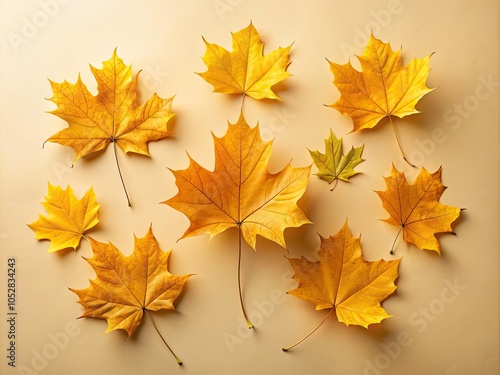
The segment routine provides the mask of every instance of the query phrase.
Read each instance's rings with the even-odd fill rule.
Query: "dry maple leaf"
[[[364,145],[357,148],[352,147],[350,151],[345,155],[343,155],[342,138],[337,139],[334,133],[330,130],[330,134],[329,138],[325,139],[325,154],[323,154],[318,151],[309,151],[312,158],[319,171],[316,175],[329,183],[340,180],[348,182],[349,178],[358,173],[354,169],[358,164],[365,160],[361,156],[363,151]]]
[[[402,231],[404,240],[415,245],[420,249],[436,250],[440,254],[440,245],[435,235],[439,233],[449,232],[453,233],[452,224],[459,216],[462,209],[442,204],[438,201],[446,188],[441,182],[442,167],[432,174],[423,167],[412,186],[407,183],[404,173],[398,171],[393,164],[390,176],[384,178],[388,189],[384,191],[376,191],[390,217],[384,220],[389,224],[401,227],[396,240]],[[394,243],[390,253],[393,253]]]
[[[93,257],[85,260],[94,268],[97,278],[90,281],[90,286],[81,290],[69,289],[79,296],[79,303],[86,309],[81,318],[96,318],[108,320],[108,327],[106,333],[116,329],[123,329],[131,336],[139,325],[145,313],[155,325],[149,312],[161,310],[175,310],[174,302],[181,292],[186,281],[192,275],[175,276],[168,271],[168,261],[171,251],[163,252],[160,248],[151,228],[145,236],[141,238],[135,237],[134,250],[130,256],[126,257],[111,243],[101,243],[89,237],[93,252]]]
[[[76,249],[85,232],[96,225],[99,221],[98,216],[98,211],[100,206],[96,201],[94,192],[91,187],[80,200],[76,198],[71,187],[69,185],[66,190],[62,190],[59,186],[54,186],[48,183],[48,193],[43,204],[49,216],[40,215],[37,221],[27,225],[36,232],[36,239],[47,239],[51,241],[48,252],[53,252],[68,248]]]
[[[167,137],[170,133],[167,127],[167,123],[174,115],[171,111],[173,98],[165,99],[160,98],[156,93],[142,105],[138,106],[136,102],[137,79],[139,75],[132,77],[132,67],[124,64],[122,59],[118,57],[115,50],[111,58],[103,63],[103,68],[99,69],[89,66],[97,82],[98,92],[96,96],[92,95],[79,77],[76,83],[72,84],[65,81],[61,83],[50,82],[53,92],[53,96],[50,100],[57,105],[57,109],[49,112],[68,122],[69,126],[50,137],[47,141],[71,147],[76,151],[74,161],[89,154],[104,150],[109,143],[113,143],[116,162],[123,183],[116,153],[116,145],[125,153],[131,152],[149,156],[148,142]],[[127,199],[130,205],[128,194]]]
[[[291,45],[285,48],[279,48],[263,57],[263,44],[255,27],[251,24],[247,27],[232,34],[233,53],[217,45],[209,43],[204,39],[206,50],[203,60],[209,69],[203,73],[197,73],[208,82],[214,86],[214,92],[230,94],[245,94],[255,99],[280,99],[272,90],[273,86],[290,76],[286,69],[290,63],[289,56]]]
[[[176,196],[162,202],[184,213],[190,219],[190,226],[181,238],[207,233],[211,237],[232,227],[240,228],[244,239],[252,248],[256,249],[256,238],[258,234],[286,248],[283,232],[287,227],[297,227],[310,222],[296,203],[306,190],[310,167],[295,168],[289,164],[277,174],[270,174],[267,170],[267,164],[271,153],[272,143],[263,141],[260,135],[258,125],[251,129],[241,113],[237,124],[229,124],[227,132],[223,137],[219,138],[213,135],[215,147],[215,170],[211,172],[202,167],[191,158],[189,167],[185,170],[172,171],[176,179],[176,184],[179,190]]]
[[[271,153],[272,143],[262,141],[258,126],[250,128],[241,113],[237,124],[229,124],[227,132],[223,137],[219,138],[213,135],[215,147],[215,171],[208,171],[190,158],[190,166],[185,170],[173,171],[179,191],[175,196],[163,202],[185,214],[190,219],[190,225],[181,238],[203,234],[208,234],[212,237],[232,227],[239,228],[239,255],[241,258],[241,235],[255,251],[257,234],[285,247],[284,230],[290,227],[297,227],[310,222],[296,203],[306,190],[311,167],[295,168],[289,164],[277,174],[270,174],[267,170],[267,164]]]
[[[401,51],[394,52],[389,44],[384,43],[371,35],[367,46],[362,55],[357,57],[361,65],[362,71],[360,72],[353,68],[350,62],[340,65],[329,61],[330,68],[334,76],[334,83],[342,95],[339,100],[330,106],[344,114],[348,114],[353,122],[353,132],[361,129],[374,128],[384,117],[389,117],[392,125],[392,115],[401,118],[419,112],[415,107],[417,103],[424,95],[433,90],[426,86],[426,80],[430,70],[429,63],[431,55],[424,58],[414,58],[407,66],[402,66]]]
[[[327,238],[320,237],[321,243],[318,254],[319,261],[312,262],[303,257],[299,259],[288,259],[294,271],[294,280],[298,282],[298,287],[288,293],[296,297],[312,303],[316,305],[316,310],[332,309],[320,324],[309,334],[294,344],[282,350],[287,351],[301,342],[311,334],[335,311],[339,321],[349,325],[360,325],[366,328],[371,324],[378,323],[391,316],[385,310],[380,303],[396,290],[394,282],[398,276],[399,259],[388,261],[381,260],[370,262],[364,261],[359,238],[352,237],[346,221],[342,228],[335,236]]]

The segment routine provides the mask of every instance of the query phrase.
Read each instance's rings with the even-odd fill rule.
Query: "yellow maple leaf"
[[[426,80],[430,71],[429,64],[431,55],[424,58],[415,58],[404,67],[402,63],[401,51],[394,52],[389,44],[383,42],[372,35],[362,55],[358,57],[362,68],[361,72],[353,68],[350,62],[342,65],[329,61],[330,69],[334,76],[334,83],[342,95],[338,101],[330,106],[336,109],[343,114],[349,115],[353,122],[353,128],[352,132],[375,127],[382,119],[388,117],[392,126],[400,152],[407,163],[413,166],[406,158],[392,120],[393,115],[400,118],[419,112],[415,107],[418,102],[424,95],[433,90],[426,86]]]
[[[207,66],[208,70],[198,74],[208,82],[214,86],[214,92],[230,94],[245,94],[255,99],[280,99],[272,90],[272,86],[290,76],[286,69],[290,63],[289,56],[291,45],[285,48],[279,48],[265,56],[263,54],[263,44],[255,27],[251,24],[247,27],[232,34],[233,53],[216,44],[209,43],[204,39],[206,50],[203,60]]]
[[[227,134],[220,138],[213,135],[215,147],[215,171],[208,171],[190,158],[190,166],[185,170],[173,171],[178,189],[178,193],[164,203],[184,213],[190,219],[190,225],[181,238],[203,234],[208,234],[212,237],[230,228],[238,228],[239,241],[238,284],[243,313],[249,327],[253,327],[246,316],[242,301],[240,279],[241,237],[255,250],[257,234],[285,247],[284,230],[290,227],[297,227],[310,222],[296,203],[306,190],[311,167],[295,168],[289,164],[278,173],[272,174],[267,171],[267,164],[271,153],[272,143],[262,141],[258,126],[250,128],[241,113],[237,124],[228,124]]]
[[[96,201],[94,192],[91,187],[80,200],[76,198],[71,187],[69,185],[66,190],[62,190],[59,186],[54,186],[48,183],[48,193],[43,204],[49,216],[40,215],[37,221],[27,225],[36,232],[36,239],[47,239],[51,241],[48,252],[53,252],[68,248],[76,249],[85,232],[96,225],[99,221],[98,216],[98,211],[100,206]]]
[[[174,301],[179,295],[190,274],[179,276],[171,274],[168,269],[168,262],[171,251],[163,252],[160,247],[150,227],[147,233],[143,238],[134,237],[134,252],[126,258],[112,243],[103,243],[90,238],[93,254],[92,258],[86,259],[96,273],[96,279],[90,281],[90,286],[83,290],[69,289],[80,297],[78,302],[86,309],[80,318],[94,318],[105,319],[108,324],[106,333],[118,329],[125,330],[130,337],[139,325],[144,314],[150,318],[155,328],[161,336],[149,314],[150,311],[167,310],[175,310]],[[172,352],[179,364],[183,363]]]
[[[53,97],[49,99],[57,105],[56,109],[50,112],[68,122],[69,126],[50,137],[46,142],[53,142],[72,147],[76,152],[74,161],[89,154],[104,150],[112,142],[116,158],[116,145],[125,153],[131,152],[149,156],[148,142],[158,140],[167,137],[170,133],[167,126],[168,121],[175,115],[171,112],[173,98],[165,99],[160,98],[156,93],[141,106],[136,104],[138,75],[132,78],[132,67],[124,64],[122,59],[118,57],[115,50],[111,58],[103,63],[103,69],[90,67],[98,85],[98,95],[92,95],[79,77],[76,83],[72,84],[65,81],[61,83],[50,82],[53,92]]]
[[[179,190],[176,196],[162,202],[184,213],[190,219],[190,226],[181,238],[207,233],[211,237],[232,227],[238,227],[247,243],[255,250],[257,234],[286,247],[283,232],[287,227],[297,227],[310,222],[296,204],[305,191],[311,167],[295,168],[289,164],[277,174],[270,174],[267,170],[267,164],[271,153],[272,143],[263,141],[260,135],[258,125],[251,129],[241,113],[237,124],[229,124],[227,132],[223,137],[219,138],[213,135],[215,147],[215,170],[211,172],[203,168],[191,158],[189,167],[185,170],[172,171],[176,179],[176,184]]]
[[[441,204],[439,200],[446,188],[441,182],[442,167],[432,174],[423,167],[412,186],[407,183],[404,173],[398,171],[393,164],[390,176],[384,178],[388,189],[384,191],[376,191],[390,217],[383,221],[392,225],[401,227],[399,234],[402,230],[404,241],[413,244],[422,250],[424,249],[433,250],[440,253],[440,245],[435,235],[438,233],[453,232],[452,225],[458,218],[462,209]]]
[[[50,112],[68,122],[69,126],[50,137],[47,141],[73,147],[76,152],[75,160],[94,152],[100,151],[106,148],[109,143],[115,143],[125,153],[132,152],[149,156],[147,142],[164,138],[170,134],[167,127],[168,120],[174,116],[171,109],[173,98],[163,99],[155,94],[143,104],[138,106],[136,102],[137,79],[139,75],[132,77],[132,67],[124,64],[122,59],[118,57],[115,50],[111,58],[103,63],[103,69],[98,69],[92,66],[91,70],[98,84],[98,92],[96,96],[92,95],[79,77],[75,85],[67,82],[57,83],[50,81],[54,96],[50,100],[57,105],[57,109]]]
[[[334,76],[334,83],[342,95],[337,102],[331,106],[344,114],[348,114],[353,121],[353,131],[374,127],[381,120],[386,117],[396,116],[401,118],[419,112],[414,108],[417,103],[424,95],[433,90],[426,86],[426,80],[430,70],[429,65],[430,55],[424,58],[414,58],[407,66],[402,66],[401,51],[394,52],[389,44],[383,42],[376,38],[372,34],[367,46],[362,55],[358,57],[362,69],[362,73],[353,68],[350,62],[344,65],[340,65],[329,61],[330,68]]]
[[[296,259],[288,259],[294,271],[294,280],[298,282],[298,288],[287,292],[296,297],[312,303],[316,305],[316,310],[332,309],[320,324],[321,325],[334,311],[339,321],[349,325],[359,325],[367,328],[370,324],[379,323],[390,316],[381,305],[381,302],[396,290],[394,282],[398,276],[399,259],[388,261],[381,260],[370,262],[363,259],[359,238],[352,237],[346,221],[340,231],[335,235],[328,238],[320,237],[321,242],[318,254],[319,260],[312,262],[303,257]],[[287,351],[301,342],[310,335],[282,350]],[[311,333],[317,330],[318,326]]]

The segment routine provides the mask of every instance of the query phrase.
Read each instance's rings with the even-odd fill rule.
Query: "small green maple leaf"
[[[343,143],[342,138],[338,139],[330,129],[330,136],[325,141],[325,154],[315,151],[308,150],[310,153],[313,160],[319,171],[316,175],[329,183],[340,180],[347,182],[350,177],[358,173],[353,169],[365,159],[361,158],[364,146],[356,148],[352,147],[350,151],[345,155],[343,155]],[[335,184],[334,187],[330,190],[334,190]]]

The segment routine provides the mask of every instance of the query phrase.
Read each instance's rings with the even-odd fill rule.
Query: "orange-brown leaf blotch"
[[[318,253],[319,261],[312,262],[303,257],[299,259],[288,259],[294,271],[294,280],[298,282],[298,287],[287,293],[316,305],[316,310],[334,308],[338,319],[347,325],[360,325],[366,328],[371,324],[378,323],[384,319],[390,317],[380,303],[396,290],[395,280],[398,276],[399,259],[388,261],[381,260],[370,262],[363,259],[359,238],[352,237],[346,222],[336,235],[326,238],[320,236],[321,242],[320,248]]]
[[[430,55],[424,58],[414,58],[407,66],[402,66],[401,51],[394,52],[389,44],[376,39],[372,34],[367,46],[362,55],[357,57],[361,65],[362,71],[360,72],[353,68],[350,62],[343,65],[329,62],[331,71],[334,75],[334,83],[342,95],[339,100],[331,106],[344,114],[348,114],[353,122],[353,131],[374,127],[384,118],[390,116],[404,117],[418,112],[414,107],[424,95],[433,90],[426,86],[426,80],[430,70],[429,65]]]
[[[263,51],[263,44],[255,27],[251,24],[247,27],[232,34],[233,52],[230,52],[216,44],[209,43],[204,39],[206,50],[203,60],[207,66],[208,70],[198,74],[208,82],[214,86],[214,92],[229,94],[245,94],[255,99],[280,99],[271,88],[291,75],[285,71],[290,63],[289,56],[290,46],[278,49],[264,56]]]
[[[160,248],[150,228],[147,234],[141,238],[134,237],[135,241],[133,253],[126,258],[112,243],[102,243],[90,238],[94,257],[86,259],[96,272],[96,279],[90,281],[90,286],[81,290],[69,289],[79,296],[79,303],[86,309],[81,318],[93,317],[91,318],[107,319],[108,325],[106,333],[116,329],[123,329],[131,336],[140,323],[145,311],[171,310],[175,309],[174,301],[180,294],[185,283],[190,276],[189,274],[180,276],[172,275],[168,270],[168,261],[171,251],[163,252]]]
[[[461,212],[460,208],[441,204],[439,200],[446,188],[441,182],[442,167],[432,174],[423,167],[412,186],[407,183],[404,173],[398,171],[393,165],[390,177],[384,177],[387,187],[386,191],[376,191],[390,217],[383,221],[392,225],[402,227],[404,241],[415,245],[420,249],[434,250],[440,253],[440,245],[435,236],[438,233],[453,232],[452,225],[458,218]]]
[[[295,168],[289,164],[277,174],[271,174],[266,170],[273,143],[262,141],[258,126],[250,128],[241,113],[237,124],[229,124],[227,132],[221,139],[213,135],[215,147],[215,170],[211,172],[202,167],[191,158],[189,167],[185,170],[172,171],[176,179],[176,184],[179,190],[177,194],[164,203],[184,213],[190,219],[190,225],[182,238],[207,233],[211,237],[232,227],[240,227],[244,238],[249,245],[255,249],[257,234],[285,247],[284,230],[289,227],[297,227],[310,222],[296,203],[306,190],[311,167]]]
[[[97,203],[93,188],[90,188],[80,200],[76,198],[70,185],[64,191],[58,186],[54,186],[48,183],[48,193],[45,198],[45,202],[42,203],[48,214],[48,216],[39,215],[38,220],[28,225],[31,229],[35,231],[37,240],[46,239],[50,240],[50,244],[48,252],[53,252],[69,248],[76,249],[80,243],[81,239],[86,231],[94,227],[99,221],[98,216],[98,212],[100,205]]]
[[[91,66],[91,71],[98,84],[98,92],[96,96],[92,95],[79,77],[76,83],[72,84],[65,81],[61,83],[50,82],[53,92],[53,96],[50,100],[56,104],[57,108],[50,112],[68,122],[69,126],[50,137],[47,141],[71,147],[75,150],[75,161],[80,158],[92,153],[104,150],[110,142],[114,142],[124,153],[131,152],[149,156],[148,142],[167,137],[170,133],[167,127],[167,123],[174,115],[171,111],[173,98],[163,99],[155,94],[143,104],[139,106],[136,104],[137,76],[133,77],[131,67],[124,64],[114,51],[112,57],[103,63],[103,69],[98,69]]]

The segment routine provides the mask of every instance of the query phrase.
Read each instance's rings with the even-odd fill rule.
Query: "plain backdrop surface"
[[[25,1],[1,0],[0,115],[0,281],[0,374],[295,374],[490,375],[499,374],[499,196],[499,2],[385,0],[346,2],[316,1],[99,1],[53,0]],[[283,102],[245,99],[245,117],[252,127],[258,122],[264,139],[274,139],[269,171],[276,172],[291,160],[295,167],[312,163],[308,150],[322,150],[330,129],[344,138],[344,150],[365,144],[364,162],[356,168],[363,173],[329,191],[328,183],[311,174],[307,191],[299,204],[313,224],[284,231],[289,252],[260,237],[256,252],[243,246],[242,273],[244,301],[256,331],[249,331],[242,322],[237,289],[237,232],[230,230],[211,239],[204,235],[177,241],[190,223],[182,214],[161,203],[177,193],[171,169],[186,169],[189,155],[207,169],[213,169],[214,155],[211,132],[220,137],[239,116],[241,98],[212,93],[212,86],[194,73],[207,70],[201,58],[206,50],[202,38],[231,50],[231,33],[246,27],[251,21],[260,33],[265,53],[293,43],[288,71],[293,75],[275,88]],[[99,224],[88,234],[102,242],[110,241],[126,254],[133,252],[133,235],[144,236],[150,225],[163,250],[173,249],[169,267],[174,274],[194,273],[174,311],[154,313],[158,328],[185,364],[180,369],[146,319],[129,340],[123,330],[105,334],[105,320],[76,318],[84,311],[68,288],[84,289],[96,275],[82,257],[91,257],[90,244],[84,241],[78,249],[48,255],[48,241],[36,241],[34,232],[25,225],[45,213],[42,204],[49,183],[65,188],[69,184],[80,198],[92,185],[101,206]],[[75,82],[79,75],[94,94],[97,86],[88,68],[110,58],[114,49],[139,75],[139,100],[141,104],[155,92],[162,97],[174,97],[173,137],[149,144],[152,158],[118,154],[134,208],[127,207],[111,148],[96,156],[79,160],[72,169],[73,149],[44,141],[67,124],[47,111],[54,110],[49,80]],[[382,304],[393,317],[367,329],[345,325],[332,318],[302,344],[286,354],[280,350],[313,329],[328,312],[284,293],[296,287],[286,256],[315,258],[321,236],[335,235],[347,218],[353,235],[360,236],[365,260],[402,258],[397,292]],[[425,96],[417,106],[421,113],[395,121],[405,153],[418,168],[412,169],[402,161],[389,123],[385,121],[372,130],[349,134],[353,122],[328,106],[340,97],[326,60],[356,65],[370,32],[402,52],[404,62],[433,53],[428,85],[437,89]],[[374,190],[383,190],[393,162],[412,183],[422,166],[432,173],[442,165],[445,190],[440,202],[467,209],[455,227],[457,235],[441,235],[442,256],[397,241],[395,257],[388,253],[398,229],[378,220],[388,216]],[[6,365],[8,351],[6,290],[7,258],[16,257],[17,276],[16,369]]]

